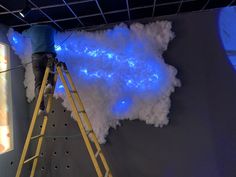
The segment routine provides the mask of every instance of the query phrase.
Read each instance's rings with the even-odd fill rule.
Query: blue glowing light
[[[159,73],[161,73],[160,69],[158,68],[158,64],[151,59],[151,62],[143,60],[139,58],[132,57],[124,55],[119,55],[109,50],[102,48],[97,48],[95,49],[88,46],[84,46],[79,50],[74,50],[77,56],[82,59],[86,59],[83,64],[79,70],[81,74],[79,74],[80,77],[84,77],[88,79],[96,78],[101,79],[106,81],[119,80],[123,82],[123,86],[131,89],[135,89],[137,91],[148,91],[157,89],[158,83]],[[95,60],[89,60],[88,57],[91,57],[91,59],[97,59]],[[74,51],[68,48],[68,45],[66,50]],[[135,68],[138,68],[139,72],[135,71]],[[111,70],[106,68],[114,68]],[[122,69],[125,73],[121,73]],[[61,49],[63,52],[63,45]],[[76,46],[78,45],[73,45]]]
[[[107,53],[107,57],[110,59],[112,59],[114,56],[114,54],[112,53]]]
[[[127,98],[123,98],[125,99],[118,100],[114,105],[112,109],[114,114],[119,115],[117,116],[121,116],[127,113],[131,107],[132,105],[132,101],[129,99]]]
[[[61,89],[65,87],[63,85],[59,85],[58,88]]]
[[[55,45],[54,47],[57,52],[62,50],[62,47],[59,45]]]
[[[79,71],[85,74],[88,75],[88,70],[86,69],[82,69]]]
[[[18,42],[17,38],[13,36],[13,38],[12,38],[15,44],[19,43]]]
[[[22,53],[23,49],[24,51],[25,45],[24,45],[25,43],[23,42],[24,38],[23,36],[17,33],[13,33],[9,39],[10,42],[13,47],[14,45],[14,49],[18,55],[19,54]]]
[[[221,10],[219,18],[219,30],[222,42],[229,60],[236,70],[236,21],[235,23],[236,15],[236,7],[226,7]]]

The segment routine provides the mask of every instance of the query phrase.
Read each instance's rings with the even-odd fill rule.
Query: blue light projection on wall
[[[137,58],[134,56],[123,54],[118,54],[109,49],[103,48],[93,48],[88,46],[84,46],[79,48],[71,48],[66,44],[60,45],[56,43],[55,48],[59,56],[67,55],[69,53],[77,56],[78,59],[81,60],[80,65],[77,72],[77,76],[82,79],[88,82],[95,82],[98,80],[103,81],[103,83],[111,86],[117,84],[118,81],[121,88],[124,92],[132,92],[136,93],[147,92],[157,92],[158,88],[160,75],[162,74],[159,64],[156,60],[152,58],[148,59]],[[128,112],[128,109],[132,107],[132,102],[129,98],[125,98],[114,103],[112,110],[117,115]],[[57,84],[56,91],[58,92],[62,91]],[[74,46],[73,42],[70,46]]]
[[[236,70],[236,7],[226,7],[221,10],[219,17],[219,30],[222,42],[229,59],[231,63],[234,67]]]
[[[132,100],[129,98],[123,98],[125,99],[121,99],[117,101],[115,105],[113,105],[112,109],[113,113],[119,116],[123,116],[121,115],[124,114],[128,112],[130,107],[132,104]]]
[[[15,44],[19,43],[18,42],[17,38],[15,37],[12,38]]]
[[[77,49],[71,49],[65,45],[55,45],[55,48],[59,56],[60,55],[66,55],[63,53],[68,53],[75,52],[75,55],[81,60],[89,60],[86,65],[86,61],[80,61],[84,64],[80,68],[78,72],[78,76],[88,80],[99,79],[106,81],[108,83],[114,82],[117,80],[123,80],[122,86],[126,88],[135,91],[149,91],[157,89],[158,81],[160,72],[158,68],[158,63],[152,60],[144,60],[130,56],[121,55],[117,54],[112,51],[106,49],[100,48],[94,48],[84,47]],[[142,70],[142,73],[137,73],[137,70]],[[124,71],[126,73],[121,73],[120,71]]]

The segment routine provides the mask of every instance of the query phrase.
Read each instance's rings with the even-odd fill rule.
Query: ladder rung
[[[75,90],[70,90],[70,93],[77,93],[77,91]]]
[[[93,130],[89,130],[85,132],[87,133],[85,134],[90,135],[88,134],[93,133]]]
[[[108,176],[110,172],[111,171],[106,171],[105,176],[103,177],[108,177]]]
[[[95,155],[96,159],[98,156],[101,152],[101,150],[98,150]]]
[[[79,113],[86,113],[86,111],[84,110],[80,111],[77,112]]]
[[[49,96],[53,94],[51,93],[48,93],[44,94],[44,96]]]
[[[36,155],[24,161],[24,165],[25,164],[39,157],[40,156]]]
[[[31,139],[32,140],[45,136],[42,134],[38,134],[40,135],[32,136]]]
[[[50,74],[59,74],[57,72],[49,71]]]

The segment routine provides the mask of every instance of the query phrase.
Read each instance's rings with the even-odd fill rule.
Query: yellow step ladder
[[[53,58],[49,58],[42,84],[38,97],[33,115],[27,136],[21,157],[17,170],[16,177],[20,177],[23,167],[26,163],[33,162],[31,170],[30,177],[34,177],[39,157],[40,157],[40,152],[44,136],[45,136],[46,128],[48,120],[48,113],[50,112],[52,104],[53,96],[57,79],[59,75],[61,80],[74,115],[87,148],[89,154],[93,164],[98,177],[112,177],[111,171],[103,154],[100,146],[97,139],[87,115],[84,107],[68,70],[65,63],[61,62],[58,62],[58,60]],[[54,85],[52,94],[48,94],[48,99],[46,109],[47,114],[44,116],[41,131],[39,135],[33,136],[33,132],[38,115],[39,110],[41,101],[44,96],[44,92],[49,74],[53,71],[49,70],[54,63],[56,67],[56,72],[54,78],[55,83]],[[36,151],[35,155],[27,159],[26,160],[26,156],[28,151],[29,145],[32,140],[38,140],[37,145]],[[101,161],[104,168],[102,170],[98,162],[99,156]]]

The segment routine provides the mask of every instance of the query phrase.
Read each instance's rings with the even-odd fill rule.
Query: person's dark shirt
[[[36,53],[48,52],[49,53],[57,53],[55,52],[54,43],[54,36],[56,32],[55,29],[48,25],[35,25],[31,27],[23,32],[23,34],[25,37],[29,37],[31,39],[32,51],[33,54]]]

